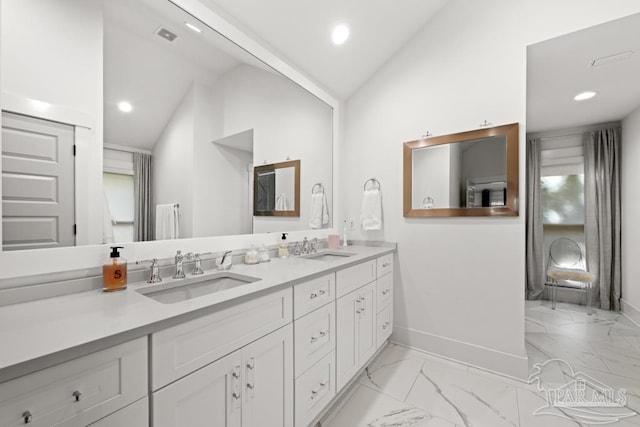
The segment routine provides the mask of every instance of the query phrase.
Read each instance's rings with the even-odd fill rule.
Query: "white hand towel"
[[[310,208],[309,212],[309,227],[313,229],[320,229],[324,225],[328,224],[329,220],[328,209],[326,197],[324,193],[312,193]]]
[[[173,204],[160,204],[156,206],[156,233],[155,240],[179,239],[179,209],[177,205]]]
[[[277,198],[276,201],[275,210],[280,211],[286,211],[287,209],[287,197],[285,193],[280,193]]]
[[[363,230],[380,230],[382,227],[382,212],[381,193],[379,189],[371,189],[364,191],[361,208],[360,222]]]

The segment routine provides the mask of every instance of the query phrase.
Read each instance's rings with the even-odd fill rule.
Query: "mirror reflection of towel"
[[[179,239],[179,207],[175,204],[160,204],[156,206],[156,233],[155,240]]]
[[[323,193],[313,193],[311,197],[311,201],[309,217],[309,227],[312,229],[320,229],[323,225],[327,225],[329,222],[329,218],[327,202],[326,195]]]
[[[287,202],[287,197],[285,193],[280,193],[276,199],[275,210],[280,211],[284,211],[288,210],[287,207],[288,203]]]
[[[360,222],[363,230],[378,230],[382,229],[382,212],[381,193],[379,189],[371,189],[364,191],[361,208]]]

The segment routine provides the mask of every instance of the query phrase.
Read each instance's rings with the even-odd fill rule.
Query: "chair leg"
[[[558,281],[554,280],[552,282],[551,296],[552,306],[552,310],[554,310],[556,309],[557,289],[557,282]]]
[[[587,315],[592,315],[593,313],[592,300],[591,283],[586,283],[586,293],[587,291],[586,298]]]

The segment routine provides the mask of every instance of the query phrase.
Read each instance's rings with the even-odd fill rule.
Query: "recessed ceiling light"
[[[133,108],[132,107],[131,103],[127,101],[120,101],[122,102],[118,103],[118,107],[120,111],[127,113],[131,112]]]
[[[586,92],[582,92],[576,95],[574,98],[575,101],[581,101],[590,99],[596,96],[597,94],[597,92],[591,91],[584,91]]]
[[[343,24],[339,24],[341,25],[336,26],[333,31],[332,34],[332,40],[334,44],[339,45],[343,44],[348,38],[349,36],[350,31],[348,27]]]
[[[185,22],[185,25],[190,29],[198,33],[201,33],[201,29],[192,24],[188,22]]]

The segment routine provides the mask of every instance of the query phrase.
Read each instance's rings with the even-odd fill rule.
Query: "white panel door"
[[[248,345],[242,349],[243,368],[242,427],[293,427],[294,372],[293,367],[293,328],[290,324]]]
[[[362,288],[358,291],[360,304],[358,311],[358,354],[359,364],[358,369],[373,356],[377,348],[376,307],[375,301],[376,291],[376,283],[372,282]]]
[[[337,391],[339,392],[356,373],[359,367],[358,354],[359,350],[358,337],[358,313],[357,313],[359,302],[356,301],[359,293],[355,291],[338,299],[336,303],[336,379]]]
[[[2,112],[2,182],[3,250],[15,250],[71,246],[75,245],[75,235],[74,231],[75,215],[74,158],[73,152],[74,138],[74,127],[31,117]]]
[[[241,427],[241,379],[241,351],[239,350],[194,372],[183,378],[153,393],[152,399],[153,403],[153,427],[200,427],[205,426],[228,427]]]

